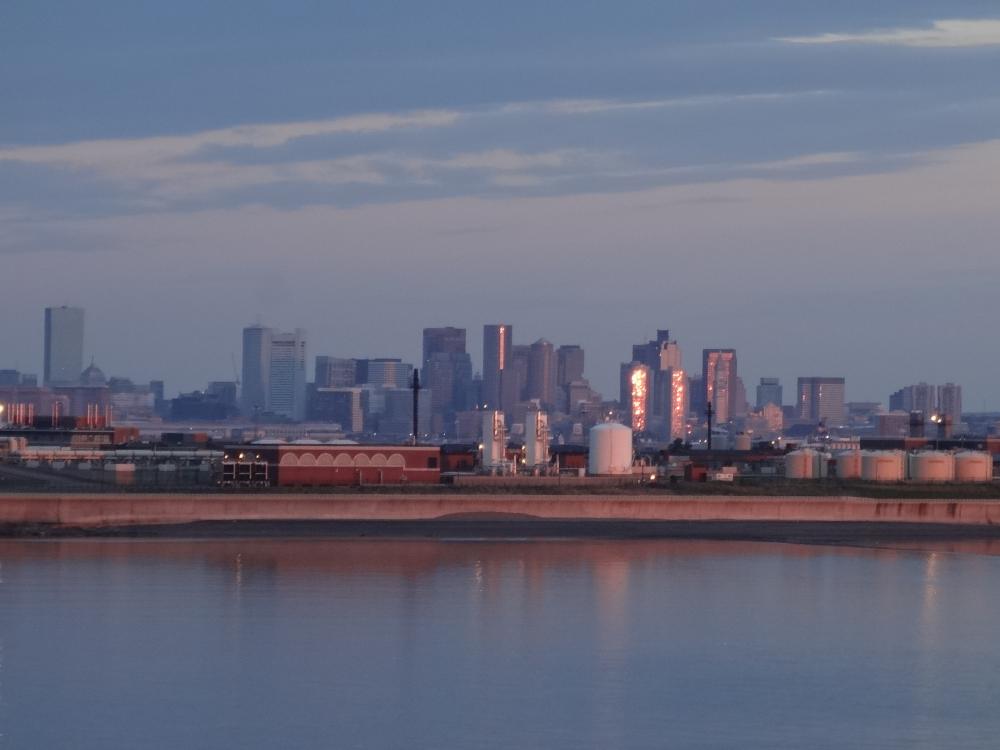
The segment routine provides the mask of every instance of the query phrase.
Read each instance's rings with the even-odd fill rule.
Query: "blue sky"
[[[1000,12],[995,2],[804,2],[296,3],[8,2],[0,17],[0,258],[16,277],[0,301],[6,319],[27,322],[3,328],[4,365],[39,371],[42,306],[79,303],[88,309],[88,349],[111,374],[167,378],[169,391],[229,376],[241,326],[258,318],[278,327],[308,329],[311,354],[417,356],[423,325],[467,325],[475,354],[483,322],[510,321],[523,344],[540,337],[586,346],[590,380],[612,397],[618,362],[659,326],[673,329],[693,369],[703,346],[735,346],[749,388],[762,375],[780,375],[790,390],[797,375],[845,375],[851,400],[886,400],[890,390],[915,380],[962,382],[968,408],[1000,407],[995,379],[1000,357],[985,341],[999,274]]]

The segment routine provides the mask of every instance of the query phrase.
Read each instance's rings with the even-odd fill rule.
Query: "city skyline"
[[[5,327],[0,342],[9,366],[40,372],[41,351],[32,309],[66,303],[88,309],[88,351],[107,371],[159,376],[183,391],[229,372],[234,333],[258,316],[283,330],[305,327],[315,350],[375,357],[389,352],[416,362],[422,327],[508,322],[523,341],[579,342],[588,352],[593,387],[613,394],[624,346],[663,324],[675,328],[688,352],[720,346],[739,350],[747,383],[777,373],[787,385],[804,373],[845,373],[852,399],[883,398],[901,382],[962,380],[968,405],[1000,409],[1000,351],[980,345],[976,321],[988,318],[1000,268],[995,176],[1000,169],[1000,112],[992,92],[1000,45],[995,2],[928,0],[836,7],[818,3],[691,2],[594,6],[522,4],[498,8],[414,8],[365,3],[345,25],[339,4],[312,8],[307,26],[288,11],[255,1],[221,43],[215,31],[228,22],[218,9],[184,0],[167,6],[121,4],[62,9],[57,22],[28,3],[13,3],[0,34],[8,64],[0,68],[0,96],[9,104],[0,131],[0,251],[16,278],[0,299],[0,315],[25,324]],[[287,64],[277,70],[259,56],[263,39]],[[468,350],[478,367],[478,340]]]
[[[175,385],[173,380],[163,376],[164,369],[158,369],[155,365],[139,372],[132,370],[119,371],[105,366],[104,362],[113,361],[115,357],[99,358],[88,349],[83,350],[84,360],[99,364],[112,376],[130,378],[138,382],[145,380],[166,381],[166,394],[181,394],[205,389],[205,383],[229,381],[228,373],[234,373],[241,382],[240,402],[245,411],[248,403],[247,398],[259,405],[268,403],[268,370],[270,366],[270,346],[257,344],[254,351],[259,362],[256,377],[252,366],[248,371],[247,346],[260,339],[260,334],[247,338],[250,332],[260,332],[269,340],[274,336],[289,336],[293,334],[279,334],[281,327],[268,326],[258,322],[242,327],[243,343],[232,348],[228,364],[208,372],[204,379],[198,380],[187,371],[183,379],[175,382],[185,385]],[[308,351],[300,355],[305,357],[304,368],[298,366],[300,380],[296,388],[303,388],[305,383],[314,381],[315,367],[319,365],[317,358],[324,361],[389,363],[396,362],[409,367],[426,365],[423,354],[428,331],[450,332],[454,335],[460,334],[462,341],[454,351],[461,351],[467,356],[473,375],[483,377],[483,345],[486,339],[499,324],[485,324],[473,328],[473,335],[468,335],[468,328],[459,326],[425,327],[420,329],[418,349],[422,356],[409,356],[395,352],[389,352],[394,356],[384,356],[389,348],[375,343],[369,351],[381,351],[381,356],[363,356],[350,352],[324,350],[322,346],[314,344],[315,337],[299,326],[293,329],[296,337],[307,337],[309,341]],[[621,386],[621,365],[607,363],[611,378],[603,370],[605,366],[588,353],[587,357],[588,367],[584,374],[585,378],[603,398],[613,400],[618,397]],[[901,373],[892,381],[892,386],[884,393],[860,395],[853,391],[854,382],[850,373],[835,379],[846,380],[846,388],[842,387],[845,402],[881,402],[887,409],[891,409],[892,400],[899,395],[898,390],[917,386],[900,386],[905,382],[917,383],[926,386],[926,379]],[[753,396],[761,379],[770,381],[774,372],[764,363],[757,363],[759,371],[771,374],[767,375],[745,374],[745,356],[733,348],[707,348],[702,350],[702,359],[708,356],[708,352],[735,352],[741,362],[739,380],[745,390],[744,396],[747,405],[753,406],[756,400]],[[528,344],[518,338],[511,346],[512,350],[521,347],[526,355],[534,344],[545,343],[552,347],[552,371],[550,375],[554,380],[557,373],[559,349],[567,350],[580,349],[586,352],[590,351],[586,345],[551,343],[544,336]],[[953,373],[939,379],[942,385],[932,387],[941,388],[954,382],[963,383],[958,392],[964,393],[966,411],[993,411],[992,407],[982,408],[969,398],[963,377]],[[17,360],[6,360],[0,363],[0,369],[16,370],[26,375],[37,375],[41,384],[44,366],[37,369],[17,365]],[[777,377],[781,384],[791,389],[791,384],[798,381],[815,379],[815,376],[796,374]],[[50,315],[49,311],[70,311],[81,319],[86,312],[84,308],[64,306],[45,307],[46,319]],[[507,340],[514,342],[512,324],[503,324]],[[622,344],[623,351],[631,347],[634,360],[640,346],[635,344],[628,345]],[[703,372],[685,368],[686,376],[698,378]],[[790,398],[786,392],[785,405],[797,405],[799,400]],[[608,387],[603,389],[594,383],[600,383],[602,379],[612,381]],[[669,331],[661,329],[655,331],[659,337],[669,336]],[[677,348],[677,341],[671,341],[666,351],[672,351]],[[679,362],[680,353],[668,355],[672,361]],[[513,352],[507,353],[508,368],[512,361]],[[645,348],[657,345],[655,340],[641,346]],[[88,343],[99,336],[90,333]],[[475,335],[481,327],[482,336]],[[243,361],[242,367],[237,366],[237,361]],[[958,400],[961,404],[963,396],[959,394]],[[936,394],[932,403],[937,404]],[[43,335],[42,344],[47,339]],[[521,387],[527,387],[526,381]],[[258,384],[258,377],[263,380]]]

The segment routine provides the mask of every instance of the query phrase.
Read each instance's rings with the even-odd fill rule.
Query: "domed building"
[[[107,386],[107,379],[102,370],[98,367],[93,362],[82,372],[79,380],[81,386],[92,387],[103,387]]]
[[[59,386],[52,389],[58,394],[67,397],[69,402],[68,413],[64,416],[88,417],[95,422],[106,420],[110,415],[110,390],[106,376],[103,372],[92,360],[91,364],[82,372],[77,385]]]

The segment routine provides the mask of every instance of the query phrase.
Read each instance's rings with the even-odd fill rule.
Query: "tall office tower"
[[[920,412],[927,416],[936,412],[938,408],[937,389],[932,385],[923,382],[906,386],[890,395],[890,410],[900,410],[908,412]]]
[[[446,353],[453,354],[466,354],[466,329],[453,327],[439,327],[437,328],[424,328],[423,333],[423,361],[425,366],[432,354]]]
[[[527,395],[528,400],[537,399],[543,408],[547,409],[552,408],[555,404],[556,372],[557,366],[554,345],[545,339],[540,339],[530,346],[528,366]]]
[[[658,329],[656,339],[642,344],[636,344],[632,346],[633,361],[641,362],[649,367],[654,371],[662,371],[671,368],[678,368],[682,366],[680,349],[676,341],[670,338],[670,333],[668,329]]]
[[[557,386],[565,387],[574,382],[584,380],[584,370],[585,358],[583,348],[578,345],[564,345],[559,347],[556,353],[557,361]]]
[[[734,349],[704,349],[703,353],[702,376],[705,403],[712,402],[715,423],[720,425],[730,421],[733,416],[731,407],[732,401],[734,381],[737,375],[737,357]]]
[[[530,345],[512,345],[507,365],[505,369],[502,384],[502,402],[506,410],[512,409],[518,404],[526,400],[530,353]]]
[[[243,329],[242,358],[241,404],[245,415],[252,415],[257,411],[267,411],[269,407],[268,401],[270,369],[272,329],[259,325],[253,325]]]
[[[348,358],[338,358],[321,355],[315,358],[315,366],[314,383],[317,388],[344,387],[353,387],[359,382],[357,378],[357,360]]]
[[[305,419],[306,403],[306,338],[304,329],[296,329],[289,333],[272,333],[270,339],[270,357],[267,405],[270,412],[298,421]]]
[[[45,307],[44,322],[44,346],[43,381],[44,385],[77,385],[83,368],[84,311],[81,307]]]
[[[508,324],[490,324],[483,327],[482,401],[490,410],[509,410],[514,405],[502,403],[502,382],[509,359],[512,345],[512,326]]]
[[[956,426],[961,422],[962,410],[962,387],[951,382],[938,386],[937,393],[937,407],[939,412],[950,417],[952,424]]]
[[[422,383],[431,391],[431,416],[432,432],[449,435],[454,433],[454,417],[457,412],[471,407],[472,377],[472,366],[470,357],[466,352],[466,330],[462,328],[444,327],[440,328],[426,328],[423,332],[423,362]]]
[[[783,392],[779,379],[774,377],[762,377],[756,390],[756,409],[760,410],[769,403],[782,407]]]
[[[680,438],[685,438],[687,417],[690,410],[690,402],[689,381],[684,370],[679,367],[669,367],[666,369],[653,373],[655,393],[652,403],[659,404],[662,413],[657,415],[658,424],[662,425],[660,436],[670,441]]]
[[[842,425],[845,420],[845,379],[841,377],[799,377],[797,388],[797,415],[799,419],[815,422],[823,420],[830,426]]]
[[[702,378],[696,375],[688,376],[688,386],[690,413],[702,417],[704,414],[706,405],[705,400],[705,390]]]
[[[653,379],[653,369],[641,362],[634,362],[621,364],[622,407],[629,415],[630,425],[634,431],[641,432],[647,429],[651,415]]]
[[[731,419],[745,417],[749,410],[746,389],[741,377],[737,376],[732,380],[730,406],[730,415]]]
[[[357,383],[362,384],[367,384],[391,388],[409,388],[412,377],[413,365],[403,362],[397,358],[376,358],[370,359],[356,360],[357,368]]]

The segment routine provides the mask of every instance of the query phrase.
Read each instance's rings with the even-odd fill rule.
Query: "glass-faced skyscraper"
[[[43,377],[45,385],[64,385],[77,384],[82,371],[83,355],[84,313],[83,308],[62,306],[45,308],[44,333],[44,366]]]

